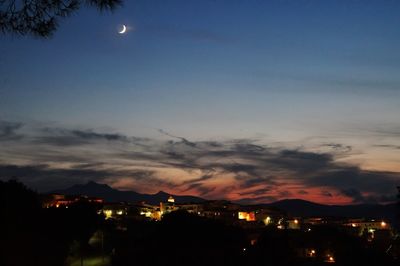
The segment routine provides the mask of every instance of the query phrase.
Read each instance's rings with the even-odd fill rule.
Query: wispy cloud
[[[60,146],[69,146],[87,144],[100,141],[116,142],[129,143],[134,143],[137,141],[145,141],[146,139],[142,138],[128,137],[124,135],[116,133],[102,133],[96,132],[92,130],[81,130],[73,129],[73,130],[62,128],[56,128],[47,127],[43,128],[40,136],[36,137],[35,142],[39,143],[55,145]]]
[[[22,123],[17,122],[1,121],[0,119],[0,141],[9,140],[14,140],[20,138],[20,137],[17,132],[23,125]]]
[[[376,144],[378,145],[374,145],[374,147],[386,148],[393,149],[400,149],[400,145],[386,144]]]
[[[352,151],[352,147],[338,143],[321,143],[320,147],[330,147],[329,152],[316,152],[300,148],[295,149],[283,146],[270,146],[253,139],[232,139],[217,141],[194,141],[159,130],[163,138],[155,139],[128,136],[118,133],[99,132],[93,129],[71,129],[59,127],[40,127],[24,134],[16,134],[22,124],[8,122],[2,126],[2,142],[7,141],[13,147],[4,152],[0,152],[0,178],[17,177],[42,191],[91,180],[106,182],[118,188],[135,189],[145,192],[153,192],[164,189],[179,193],[191,193],[212,198],[242,199],[246,202],[257,202],[285,198],[301,198],[335,203],[356,202],[380,202],[390,200],[386,195],[393,195],[400,180],[400,173],[365,170],[356,165],[343,163],[343,158]],[[166,137],[171,139],[161,140]]]

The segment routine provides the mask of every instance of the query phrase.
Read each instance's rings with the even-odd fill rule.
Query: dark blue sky
[[[327,144],[339,144],[352,149],[344,154],[333,154],[334,162],[354,165],[362,170],[400,172],[397,148],[400,144],[400,74],[400,1],[314,1],[308,0],[286,1],[165,1],[125,1],[124,6],[111,13],[100,14],[95,10],[83,9],[70,18],[61,21],[58,31],[49,39],[3,35],[0,42],[0,119],[4,125],[21,124],[20,130],[31,136],[43,134],[43,128],[65,128],[150,138],[156,141],[174,138],[159,131],[161,129],[171,135],[195,141],[225,141],[244,139],[281,149],[292,149],[319,154],[334,152],[325,150]],[[12,145],[20,145],[31,152],[30,158],[16,154],[12,159],[1,156],[3,164],[56,166],[34,152],[38,147],[33,144],[14,139]],[[125,23],[130,29],[125,35],[118,34],[118,27]],[[181,171],[180,179],[184,180],[187,169],[176,167],[175,171]],[[197,173],[190,172],[186,178],[202,175],[204,170],[199,168]],[[216,190],[222,195],[233,198],[238,196]],[[212,187],[217,187],[224,182],[218,179]],[[65,162],[69,168],[75,167],[69,162]],[[135,187],[136,183],[131,181],[130,186]]]

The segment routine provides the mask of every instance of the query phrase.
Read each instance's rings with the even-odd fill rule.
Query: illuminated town
[[[242,243],[242,256],[246,257],[257,249],[259,241],[263,241],[263,235],[267,231],[276,231],[276,233],[290,238],[292,251],[297,262],[302,265],[322,265],[328,263],[336,263],[340,265],[346,265],[342,260],[340,250],[335,250],[335,244],[329,242],[330,233],[344,234],[350,238],[364,243],[365,247],[372,249],[376,252],[381,252],[394,262],[400,258],[400,244],[397,231],[388,220],[376,218],[344,217],[306,217],[292,216],[291,214],[277,208],[260,205],[243,205],[224,200],[214,200],[195,203],[177,202],[171,194],[166,200],[156,205],[148,204],[144,202],[106,202],[101,198],[82,195],[78,196],[73,196],[58,194],[49,194],[42,197],[42,207],[48,209],[66,209],[80,202],[86,202],[97,207],[97,214],[112,225],[121,234],[128,234],[131,223],[161,223],[164,218],[175,214],[186,215],[219,222],[219,223],[238,228],[244,233],[245,239]],[[91,241],[97,237],[105,233],[97,230]],[[339,252],[339,258],[338,262],[336,256]],[[117,250],[112,249],[114,255]],[[175,243],[172,238],[170,243]],[[332,230],[325,233],[324,230]],[[324,239],[326,233],[328,237]]]

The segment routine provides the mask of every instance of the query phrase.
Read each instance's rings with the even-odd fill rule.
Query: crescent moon
[[[122,34],[124,34],[126,32],[127,28],[125,25],[122,25],[122,29],[117,33]]]

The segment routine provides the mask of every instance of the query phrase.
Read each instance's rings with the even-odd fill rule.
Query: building
[[[344,226],[347,226],[353,228],[357,230],[359,235],[361,236],[363,234],[367,232],[369,233],[373,233],[378,230],[388,230],[390,231],[392,229],[390,224],[387,222],[383,220],[375,220],[355,219],[351,219],[344,223]]]
[[[123,203],[111,203],[104,205],[100,213],[103,213],[105,217],[105,219],[116,219],[121,218],[128,215],[128,211],[129,209],[128,205],[127,205]]]
[[[160,202],[160,214],[161,216],[171,212],[174,211],[178,210],[179,208],[175,206],[175,199],[171,196],[170,195],[167,201],[168,202]]]
[[[62,207],[67,207],[71,205],[72,204],[79,202],[86,202],[96,204],[103,204],[104,200],[101,198],[95,197],[91,197],[80,195],[76,196],[74,195],[52,194],[48,194],[43,196],[42,201],[42,207],[45,208],[49,208],[53,207],[57,208]]]

